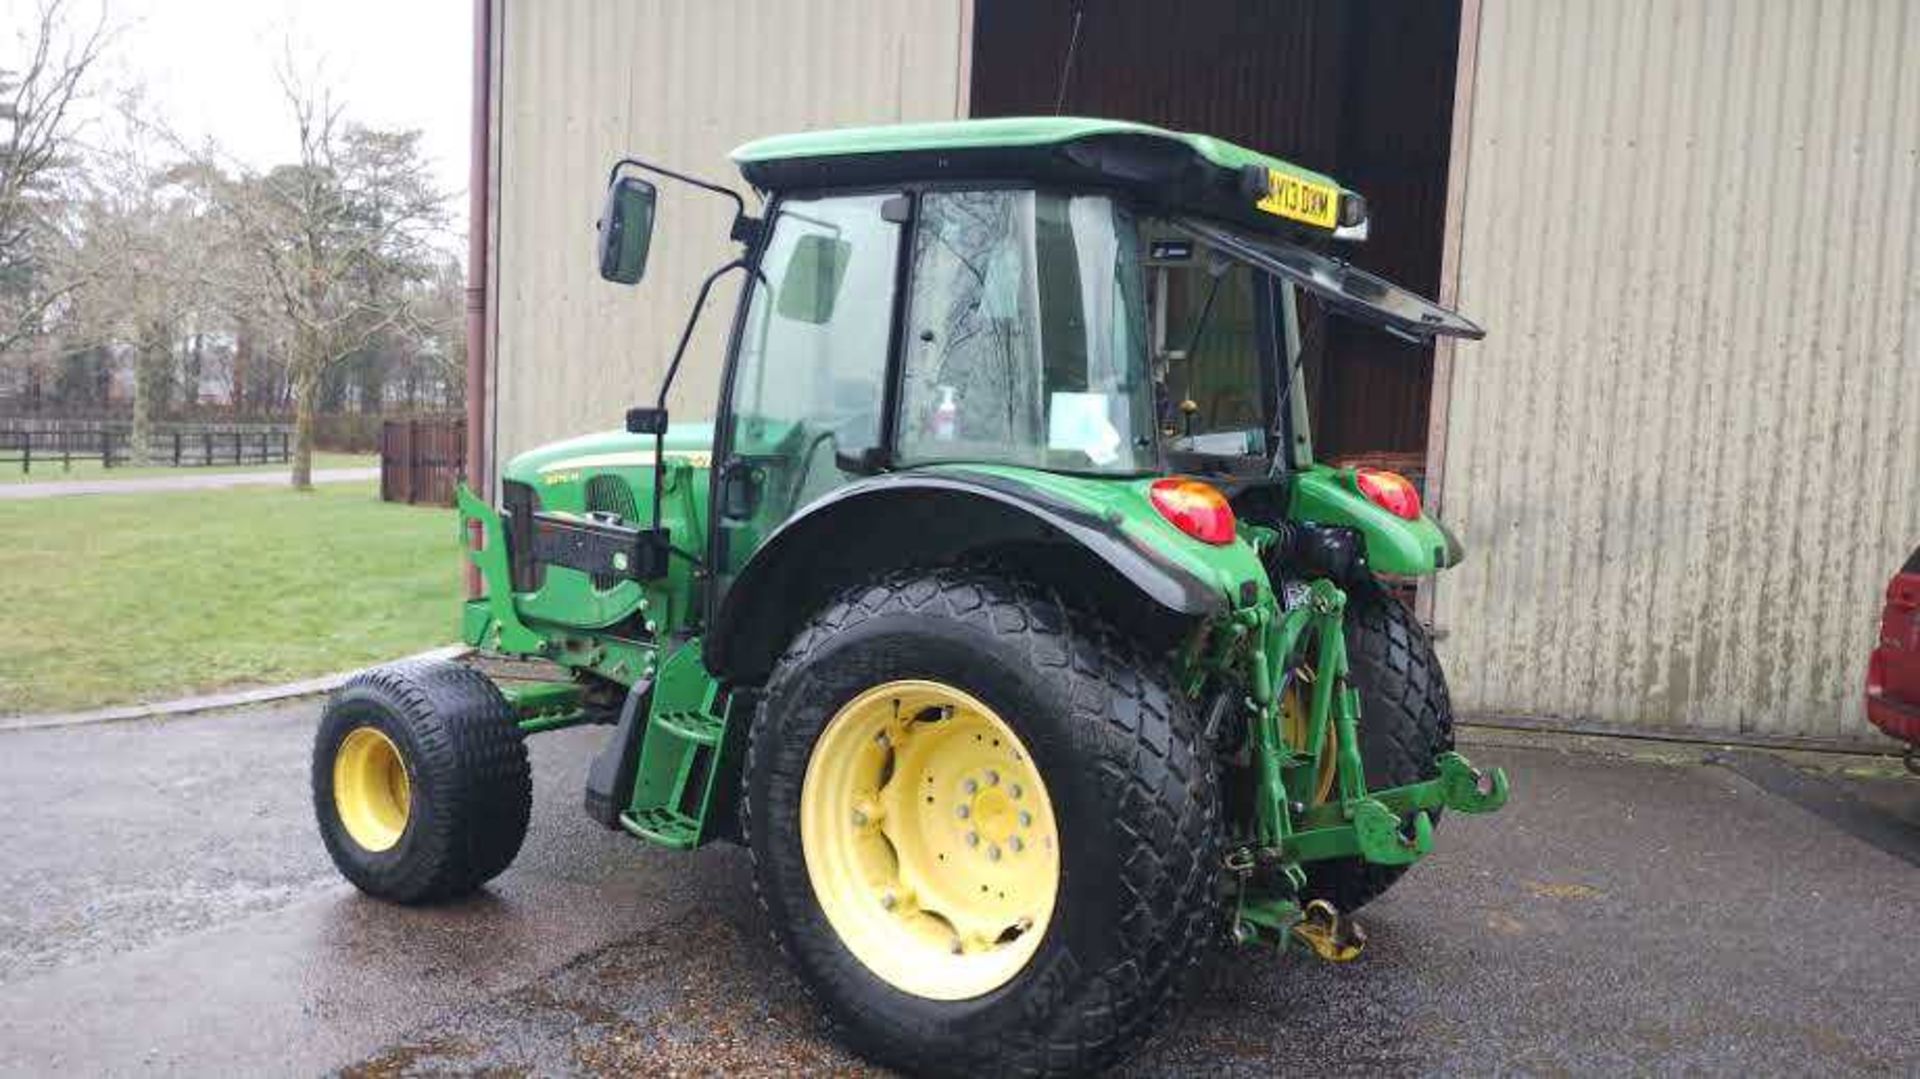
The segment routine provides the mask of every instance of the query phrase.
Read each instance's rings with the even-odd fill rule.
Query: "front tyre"
[[[1220,815],[1217,779],[1201,754],[1192,710],[1159,667],[1105,627],[1024,584],[979,571],[944,569],[893,574],[843,594],[811,620],[776,667],[753,725],[747,768],[747,829],[758,891],[777,938],[846,1039],[864,1056],[914,1074],[1083,1072],[1113,1062],[1160,1020],[1218,921],[1216,894]]]
[[[323,840],[338,870],[364,893],[401,903],[428,902],[469,893],[505,869],[517,854],[528,828],[532,781],[523,739],[512,710],[495,685],[481,673],[448,661],[398,663],[357,674],[330,696],[316,735],[311,775],[315,812]]]

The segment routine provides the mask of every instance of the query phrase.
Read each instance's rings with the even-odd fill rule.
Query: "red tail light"
[[[1418,491],[1406,477],[1394,472],[1363,467],[1355,470],[1354,478],[1357,489],[1373,503],[1403,519],[1416,520],[1421,516],[1421,503]]]
[[[1224,545],[1233,541],[1236,534],[1235,515],[1225,496],[1211,485],[1197,480],[1173,477],[1156,480],[1150,487],[1150,501],[1163,517],[1186,534],[1209,544]]]

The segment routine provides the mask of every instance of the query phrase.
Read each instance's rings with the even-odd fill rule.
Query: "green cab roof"
[[[1157,138],[1182,143],[1218,167],[1237,170],[1248,164],[1273,169],[1338,187],[1332,178],[1272,156],[1208,135],[1175,131],[1137,122],[1083,117],[1008,117],[814,130],[770,136],[748,142],[731,151],[731,159],[742,165],[778,160],[933,150],[963,150],[1054,146],[1092,137],[1118,135]]]
[[[1335,226],[1327,219],[1342,198],[1358,200],[1331,177],[1219,138],[1126,121],[1079,117],[1010,117],[818,130],[765,137],[739,146],[730,155],[749,182],[766,191],[824,188],[868,183],[925,181],[963,178],[1052,180],[1129,187],[1176,208],[1325,233]],[[1274,187],[1325,193],[1331,200],[1323,214],[1301,215],[1277,209],[1254,210]]]

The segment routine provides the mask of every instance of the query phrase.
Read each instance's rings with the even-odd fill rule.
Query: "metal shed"
[[[726,207],[674,190],[666,199],[644,298],[599,284],[587,253],[606,165],[632,151],[726,179],[726,150],[755,135],[807,127],[1051,110],[1076,13],[1081,24],[1066,109],[1217,131],[1330,171],[1373,197],[1382,227],[1359,258],[1457,304],[1491,327],[1487,341],[1435,353],[1348,341],[1316,388],[1323,449],[1403,453],[1424,464],[1429,499],[1464,538],[1470,558],[1424,594],[1463,711],[1582,727],[1717,737],[1858,742],[1872,738],[1857,704],[1881,586],[1920,535],[1920,72],[1920,7],[1899,1],[1292,0],[1166,4],[926,0],[716,0],[476,0],[483,35],[477,220],[492,248],[482,305],[474,470],[550,438],[610,425],[656,381],[700,276],[720,255]],[[712,401],[722,319],[709,318],[676,398],[683,415]]]

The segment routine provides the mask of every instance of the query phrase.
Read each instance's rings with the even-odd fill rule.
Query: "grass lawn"
[[[70,469],[63,469],[58,458],[43,460],[36,455],[31,472],[22,472],[18,462],[0,463],[0,484],[94,480],[130,479],[162,476],[240,472],[290,471],[290,464],[266,464],[197,466],[176,468],[162,465],[138,468],[122,464],[110,469],[104,468],[99,460],[74,460]],[[377,467],[381,461],[377,454],[366,455],[316,452],[313,456],[314,470],[337,468]]]
[[[325,485],[308,494],[262,488],[0,502],[0,610],[6,613],[4,643],[0,643],[0,714],[77,709],[175,697],[235,685],[270,684],[351,668],[457,641],[461,577],[453,511],[382,503],[372,483]]]

